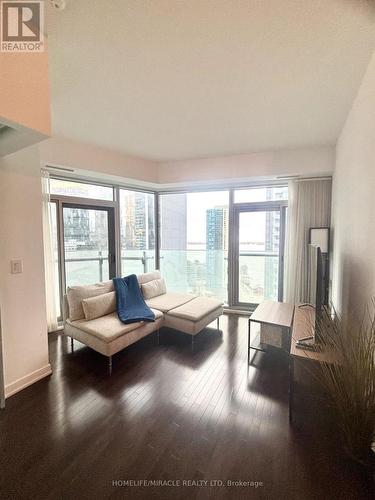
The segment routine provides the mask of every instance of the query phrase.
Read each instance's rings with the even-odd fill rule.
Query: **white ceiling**
[[[375,5],[373,0],[68,0],[65,11],[48,10],[48,20],[53,130],[54,134],[157,160],[183,159],[335,143],[356,93],[375,45]]]

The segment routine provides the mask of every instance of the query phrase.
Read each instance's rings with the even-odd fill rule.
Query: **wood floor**
[[[296,499],[370,499],[372,492],[361,471],[343,457],[331,429],[305,427],[291,428],[288,419],[288,365],[284,356],[258,354],[248,372],[246,362],[247,323],[245,318],[225,315],[221,320],[221,332],[209,327],[197,337],[193,352],[187,336],[168,330],[162,332],[160,346],[154,334],[115,356],[113,362],[113,374],[109,378],[105,358],[76,342],[74,352],[70,350],[70,342],[61,334],[50,335],[50,353],[53,375],[7,400],[7,409],[0,413],[0,498],[27,499],[183,498],[196,499],[215,498]],[[129,480],[165,481],[162,486],[125,486]],[[226,486],[226,480],[261,483],[257,484]],[[181,486],[167,485],[167,481],[180,481]],[[182,481],[197,481],[189,486]]]

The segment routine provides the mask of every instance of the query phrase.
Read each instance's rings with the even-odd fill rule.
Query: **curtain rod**
[[[289,182],[290,181],[302,182],[318,180],[332,180],[332,175],[326,175],[326,176],[306,177],[301,178],[297,177],[285,177],[284,180]]]

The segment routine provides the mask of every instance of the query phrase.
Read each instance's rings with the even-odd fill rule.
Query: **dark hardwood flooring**
[[[234,316],[224,316],[221,320],[222,333],[208,328],[199,335],[192,352],[189,337],[169,330],[162,331],[160,346],[153,334],[113,357],[113,374],[109,378],[105,358],[75,341],[75,352],[70,351],[70,341],[61,334],[50,335],[50,355],[54,374],[7,400],[7,409],[0,413],[0,495],[1,499],[161,498],[202,498],[321,499],[372,499],[372,491],[361,470],[345,459],[331,429],[320,426],[301,425],[291,428],[288,419],[288,364],[284,356],[258,354],[248,372],[246,362],[247,320]],[[113,486],[113,482],[130,480],[223,481],[224,485],[190,486],[118,486]],[[264,486],[225,486],[227,480],[262,482]]]

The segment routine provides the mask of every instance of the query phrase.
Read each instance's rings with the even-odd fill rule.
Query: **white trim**
[[[52,177],[79,182],[89,183],[111,187],[118,187],[123,189],[136,190],[144,192],[156,192],[161,194],[169,192],[204,191],[210,190],[235,189],[270,186],[275,185],[275,186],[286,185],[289,179],[301,181],[304,180],[311,180],[319,178],[332,178],[333,173],[329,171],[324,171],[313,174],[300,174],[284,176],[275,175],[209,179],[194,181],[186,181],[166,183],[138,180],[133,178],[121,177],[112,174],[108,174],[80,169],[72,169],[63,165],[42,162],[41,167],[49,171]]]
[[[133,178],[121,177],[116,175],[75,168],[71,168],[55,164],[41,162],[41,168],[48,170],[52,178],[69,180],[73,181],[105,186],[112,187],[116,186],[127,189],[142,190],[153,192],[158,190],[159,185],[157,182],[138,180]]]
[[[29,386],[42,379],[52,374],[51,364],[47,364],[47,365],[9,384],[5,386],[5,397],[8,398],[24,389]]]

